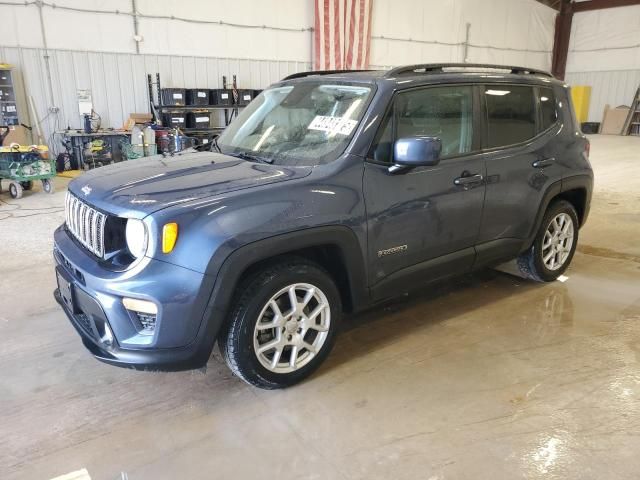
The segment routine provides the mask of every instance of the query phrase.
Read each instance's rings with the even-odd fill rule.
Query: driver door
[[[374,299],[390,297],[406,291],[419,284],[471,270],[475,256],[474,245],[478,237],[485,190],[485,164],[479,148],[479,134],[474,127],[474,112],[478,112],[478,101],[472,85],[417,88],[396,94],[391,108],[384,119],[365,164],[363,184],[367,215],[370,276],[369,281]],[[393,146],[396,139],[414,136],[427,136],[440,137],[442,144],[441,160],[437,165],[402,170],[391,174],[388,169],[393,163]]]

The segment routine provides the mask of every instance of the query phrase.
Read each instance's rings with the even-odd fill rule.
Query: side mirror
[[[434,166],[439,163],[442,146],[440,138],[436,137],[421,136],[417,137],[401,138],[396,141],[394,145],[394,164],[390,168],[390,172],[394,172],[405,168],[399,168],[400,167]]]

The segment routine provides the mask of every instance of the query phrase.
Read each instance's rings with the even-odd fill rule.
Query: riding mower
[[[43,145],[22,146],[15,143],[8,146],[1,146],[3,141],[9,133],[9,127],[0,125],[0,192],[2,188],[2,179],[9,180],[9,192],[12,198],[17,199],[22,197],[24,190],[31,190],[34,181],[41,180],[45,193],[53,193],[54,187],[52,180],[56,175],[55,160],[49,158],[48,147]]]

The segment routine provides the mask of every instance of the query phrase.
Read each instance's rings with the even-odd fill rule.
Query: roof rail
[[[439,64],[420,64],[397,67],[386,72],[385,77],[391,77],[405,74],[418,73],[442,73],[445,68],[464,68],[509,70],[513,74],[534,74],[553,77],[551,73],[541,70],[525,67],[488,64],[454,63],[441,63]]]
[[[320,71],[315,71],[299,72],[289,75],[281,80],[288,80],[305,77],[319,75],[325,75],[341,73],[363,72],[368,71],[373,71],[371,70],[324,70]]]

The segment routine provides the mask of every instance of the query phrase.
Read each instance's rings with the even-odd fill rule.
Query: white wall
[[[573,17],[571,36],[567,61],[566,78],[568,83],[576,85],[590,85],[592,89],[589,113],[589,121],[601,121],[605,103],[614,107],[620,105],[629,105],[637,88],[640,84],[640,5],[636,6],[620,7],[576,13]]]
[[[550,70],[556,11],[533,0],[493,0],[489,1],[465,0],[374,0],[372,27],[371,65],[383,67],[423,62],[463,62],[466,24],[471,23],[467,62],[521,65]]]
[[[2,0],[16,5],[0,5],[0,60],[14,64],[25,81],[19,92],[22,99],[33,96],[47,136],[54,128],[81,127],[81,118],[77,112],[76,89],[91,89],[96,111],[102,116],[103,126],[120,127],[130,112],[148,111],[146,73],[161,72],[163,86],[215,88],[220,85],[222,75],[238,74],[240,88],[262,88],[290,73],[311,68],[314,0],[136,0],[139,13],[139,32],[144,39],[140,44],[140,54],[136,54],[130,0],[55,0],[56,9],[46,4],[42,10],[52,72],[54,100],[48,99],[43,44],[39,25],[38,8],[18,0]],[[468,61],[513,64],[550,69],[555,11],[533,0],[374,0],[371,61],[373,68],[423,62],[462,62],[467,22],[471,24]],[[22,120],[30,121],[23,102],[20,114]],[[61,108],[58,114],[47,114],[51,105]],[[90,13],[68,9],[99,10],[107,13]]]
[[[138,12],[144,16],[139,21],[139,32],[145,40],[140,43],[140,53],[230,58],[309,61],[311,53],[311,27],[313,23],[312,3],[308,0],[136,0]],[[136,53],[133,37],[133,17],[127,14],[78,12],[61,8],[67,7],[85,10],[131,13],[132,9],[131,0],[55,0],[57,8],[43,7],[43,13],[48,47],[52,49]],[[0,46],[44,47],[39,27],[38,10],[35,5],[25,6],[20,0],[3,0],[17,4],[14,6],[0,5],[0,19],[5,19],[0,30]],[[245,28],[216,24],[220,21],[255,27]],[[171,16],[193,20],[189,22],[169,19]],[[262,25],[284,30],[263,29]],[[149,16],[159,16],[168,18],[146,18]]]
[[[223,74],[231,81],[231,76],[237,73],[240,88],[262,88],[292,73],[311,69],[310,63],[291,61],[234,59],[123,53],[88,52],[69,50],[49,50],[54,96],[53,104],[59,108],[59,113],[49,114],[47,109],[51,104],[45,76],[44,50],[35,48],[0,47],[0,59],[18,67],[17,86],[19,113],[21,121],[28,124],[32,123],[26,110],[26,99],[29,95],[34,97],[38,119],[43,119],[42,126],[47,142],[58,151],[58,145],[51,137],[52,131],[68,128],[82,128],[82,119],[78,111],[77,89],[91,89],[94,109],[101,117],[103,127],[120,128],[131,112],[149,112],[148,92],[146,74],[160,73],[162,85],[190,88],[221,88]]]

